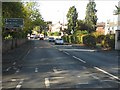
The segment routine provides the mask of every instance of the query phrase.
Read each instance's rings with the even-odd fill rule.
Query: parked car
[[[61,38],[56,38],[55,40],[55,44],[58,44],[63,45],[64,43],[63,39]]]
[[[42,34],[39,35],[40,40],[44,40],[44,35]]]
[[[54,42],[54,40],[55,42],[54,37],[49,37],[49,42]]]
[[[30,38],[33,39],[35,38],[35,34],[31,34]]]

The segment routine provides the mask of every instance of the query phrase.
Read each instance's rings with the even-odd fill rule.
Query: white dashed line
[[[93,78],[98,80],[100,79],[96,76],[92,75]]]
[[[45,78],[45,84],[46,88],[50,88],[50,85],[49,78]]]
[[[15,62],[12,64],[15,65],[17,63]]]
[[[27,56],[30,52],[30,49],[27,53]]]
[[[12,68],[10,67],[5,70],[8,71]]]
[[[23,83],[24,79],[21,79],[17,86],[16,85],[16,89],[14,90],[19,90],[20,89],[22,85],[21,84]]]
[[[21,70],[18,69],[15,74],[19,72]]]
[[[11,79],[12,83],[13,82],[17,81],[17,79]]]
[[[35,72],[38,72],[38,68],[35,68]]]
[[[64,51],[65,54],[70,55],[69,53],[65,52]]]
[[[26,55],[21,59],[24,60],[24,59],[30,52],[30,50],[29,50]]]
[[[106,71],[97,67],[93,67],[96,69],[112,77],[118,80],[120,80],[117,76],[113,75]]]
[[[84,63],[87,63],[85,61],[75,56],[72,57]]]

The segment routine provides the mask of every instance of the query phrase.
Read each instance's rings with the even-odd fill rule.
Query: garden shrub
[[[101,46],[104,48],[109,48],[114,49],[115,47],[115,35],[114,34],[112,35],[106,35],[103,40],[102,39]]]
[[[96,40],[97,43],[102,43],[102,39],[103,41],[105,37],[105,35],[99,35]]]
[[[83,36],[83,44],[84,44],[91,47],[95,47],[96,45],[96,40],[95,36],[88,34],[90,35]]]

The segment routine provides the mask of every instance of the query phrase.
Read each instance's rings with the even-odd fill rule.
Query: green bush
[[[84,44],[91,47],[95,47],[96,45],[96,40],[95,36],[91,35],[85,35],[87,36],[83,36],[83,44]]]
[[[106,35],[103,40],[102,39],[101,46],[104,48],[109,48],[114,49],[115,47],[115,35]]]
[[[97,43],[102,43],[103,39],[104,41],[105,35],[99,35],[96,40]]]
[[[63,37],[62,35],[62,37],[64,41],[64,42],[68,42],[67,38],[68,37],[64,35]]]

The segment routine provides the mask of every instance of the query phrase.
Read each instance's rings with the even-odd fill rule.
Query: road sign
[[[23,26],[23,20],[24,22],[23,18],[6,18],[5,21],[5,27],[8,28],[22,28]]]

